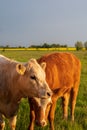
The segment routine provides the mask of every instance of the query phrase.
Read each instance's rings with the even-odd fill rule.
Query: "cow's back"
[[[70,53],[51,53],[53,54],[49,54],[44,56],[39,59],[38,60],[39,64],[43,62],[46,62],[46,79],[48,83],[52,90],[54,90],[58,88],[61,89],[63,88],[67,90],[71,89],[74,85],[75,81],[78,81],[79,83],[80,77],[81,64],[78,58],[72,54]]]

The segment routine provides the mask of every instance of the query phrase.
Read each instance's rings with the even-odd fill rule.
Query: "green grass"
[[[75,110],[75,121],[73,124],[70,120],[70,116],[69,114],[69,118],[67,122],[62,120],[62,110],[61,110],[62,108],[60,104],[61,100],[58,101],[57,104],[55,115],[55,130],[86,130],[87,128],[87,51],[69,51],[75,54],[81,61],[82,65],[81,77],[81,81],[78,95],[77,100],[77,102]],[[12,59],[17,60],[22,62],[26,62],[27,61],[31,58],[36,58],[36,59],[45,54],[48,53],[55,52],[53,51],[26,51],[28,50],[24,51],[19,51],[15,50],[17,51],[0,51],[0,54],[4,55]],[[27,130],[27,129],[29,122],[29,107],[27,99],[23,99],[21,102],[18,113],[18,118],[17,123],[16,130]],[[48,126],[47,126],[43,128],[36,126],[35,125],[35,130],[48,130]],[[6,118],[6,129],[4,130],[9,130],[8,121]]]

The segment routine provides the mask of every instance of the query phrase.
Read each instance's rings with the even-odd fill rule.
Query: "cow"
[[[45,72],[44,70],[46,66],[46,63],[43,62],[40,66],[35,59],[31,59],[27,62],[25,63],[21,63],[17,61],[12,60],[2,55],[0,55],[0,130],[4,130],[5,124],[4,120],[3,119],[3,115],[7,118],[9,119],[10,123],[11,130],[15,130],[16,120],[18,107],[21,99],[23,98],[30,97],[36,97],[45,99],[50,97],[52,94],[52,93],[46,81],[45,76]]]
[[[46,64],[45,73],[46,71],[46,80],[53,93],[52,98],[52,103],[48,102],[45,99],[45,106],[43,110],[41,106],[40,106],[35,98],[29,98],[30,110],[30,123],[28,129],[30,130],[34,130],[34,123],[36,120],[36,124],[37,124],[43,127],[44,126],[47,124],[47,120],[49,120],[50,125],[50,129],[53,130],[54,130],[54,118],[56,106],[56,103],[59,98],[62,98],[63,114],[63,118],[66,119],[68,118],[68,108],[69,100],[70,98],[71,108],[71,120],[74,121],[74,113],[76,101],[77,96],[80,82],[81,64],[80,60],[73,54],[68,52],[64,53],[60,52],[61,53],[54,52],[56,53],[47,54],[38,59],[37,60],[40,65],[43,62],[47,63]],[[43,99],[41,99],[41,102],[43,102]],[[39,101],[39,98],[38,99]]]

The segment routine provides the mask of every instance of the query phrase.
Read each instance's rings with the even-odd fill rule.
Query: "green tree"
[[[87,40],[84,44],[85,49],[87,50]]]
[[[75,44],[76,49],[78,50],[82,50],[83,48],[83,43],[81,41],[77,41]]]
[[[47,43],[44,43],[42,46],[42,48],[49,48],[51,46]]]

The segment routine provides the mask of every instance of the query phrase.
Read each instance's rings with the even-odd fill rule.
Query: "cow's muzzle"
[[[47,91],[43,94],[42,95],[44,96],[40,97],[43,99],[50,98],[52,95],[53,94],[52,91]]]
[[[39,122],[36,120],[36,124],[39,126],[44,127],[48,124],[47,123],[45,120],[43,120]]]

